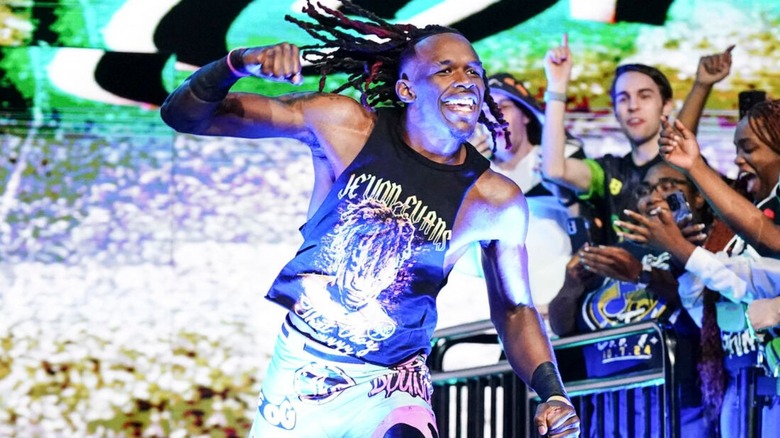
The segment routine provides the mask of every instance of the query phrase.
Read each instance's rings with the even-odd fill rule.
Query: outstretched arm
[[[685,99],[683,106],[678,114],[677,118],[695,134],[697,131],[699,122],[705,105],[714,84],[722,80],[729,74],[732,63],[732,59],[731,52],[735,46],[731,45],[724,52],[707,56],[701,57],[698,65],[695,79],[692,87]]]
[[[764,248],[775,253],[780,253],[780,228],[749,201],[728,185],[717,172],[706,164],[701,156],[695,135],[678,120],[674,121],[674,130],[667,120],[664,120],[662,133],[659,141],[661,153],[665,160],[686,174],[694,183],[718,216],[722,218],[735,232],[756,248]]]
[[[249,137],[287,136],[294,137],[301,135],[305,130],[302,114],[294,103],[295,99],[276,99],[256,94],[244,93],[229,93],[230,88],[242,77],[251,75],[271,80],[284,80],[300,84],[300,64],[298,48],[292,44],[283,43],[272,46],[233,50],[225,57],[203,66],[173,91],[162,105],[161,116],[168,125],[181,132],[203,135]]]
[[[496,328],[508,360],[516,374],[536,391],[543,402],[536,411],[535,422],[540,434],[555,437],[579,436],[579,420],[567,397],[557,370],[555,359],[540,316],[533,305],[528,283],[527,252],[524,245],[528,216],[527,205],[519,189],[515,187],[511,200],[500,208],[494,229],[502,230],[497,238],[483,243],[483,267],[488,288],[491,318]]]
[[[565,95],[569,84],[572,66],[572,55],[565,35],[562,45],[549,50],[545,56],[544,62],[547,81],[547,88],[545,114],[545,121],[542,132],[542,172],[544,177],[579,193],[590,189],[591,175],[590,169],[582,160],[565,157],[565,145],[566,139],[564,121],[566,108]]]

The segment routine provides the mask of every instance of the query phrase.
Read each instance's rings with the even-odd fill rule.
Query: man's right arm
[[[566,41],[563,45],[549,50],[546,55],[544,61],[547,80],[547,94],[545,110],[545,120],[542,133],[542,172],[545,178],[570,189],[579,194],[590,191],[592,178],[591,169],[583,160],[565,157],[565,145],[566,139],[564,121],[566,106],[565,97],[570,77],[572,65],[572,57]]]
[[[310,143],[313,138],[312,128],[314,124],[307,116],[307,111],[317,113],[319,100],[331,100],[322,95],[299,93],[286,95],[274,98],[252,93],[229,93],[230,88],[243,76],[253,76],[269,80],[301,83],[301,66],[297,47],[286,42],[271,46],[234,50],[227,56],[204,66],[194,73],[169,95],[161,109],[162,119],[170,126],[180,132],[202,135],[254,138],[281,137],[295,138]],[[321,105],[324,112],[327,105]]]

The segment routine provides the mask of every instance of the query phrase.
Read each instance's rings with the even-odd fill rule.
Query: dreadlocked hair
[[[700,341],[700,352],[701,356],[697,365],[699,371],[703,405],[706,418],[710,421],[716,420],[720,414],[726,389],[727,379],[724,363],[725,355],[722,343],[721,330],[717,322],[717,310],[716,305],[720,298],[720,294],[706,287],[702,293],[703,304],[702,321]],[[734,231],[730,229],[726,223],[717,218],[712,221],[708,237],[704,244],[705,249],[712,252],[723,250],[734,235]]]
[[[360,101],[366,107],[372,108],[383,105],[404,106],[396,94],[395,85],[400,75],[400,68],[405,59],[414,54],[415,45],[429,36],[446,33],[462,34],[455,29],[438,25],[427,25],[422,29],[410,24],[393,24],[358,6],[347,0],[343,0],[340,10],[333,10],[317,2],[316,7],[308,0],[301,11],[314,21],[303,21],[289,15],[284,19],[297,25],[320,43],[300,47],[304,59],[320,70],[319,92],[324,91],[327,75],[333,73],[343,73],[347,75],[346,81],[331,92],[340,93],[351,87],[360,93]],[[497,129],[502,128],[508,136],[506,121],[485,86],[484,100],[493,116],[498,122],[490,122],[483,110],[480,115],[479,121],[487,126],[491,133],[495,144]],[[366,20],[354,20],[345,14],[356,15]],[[487,85],[487,77],[483,73],[483,81]]]
[[[717,324],[716,305],[720,295],[716,292],[706,288],[703,291],[703,310],[700,343],[701,357],[697,366],[701,381],[701,390],[705,414],[708,420],[715,420],[720,414],[726,387],[726,375],[723,363],[725,357],[721,340],[721,331]]]
[[[508,129],[509,124],[504,118],[503,114],[498,105],[493,99],[486,86],[484,101],[487,106],[490,113],[495,118],[496,122],[490,120],[483,111],[480,114],[478,121],[488,127],[492,137],[493,145],[490,153],[495,156],[497,149],[497,134],[499,129],[503,130],[505,137],[507,150],[511,147],[510,131]],[[487,85],[488,81],[487,74],[483,71],[482,78],[483,82]]]

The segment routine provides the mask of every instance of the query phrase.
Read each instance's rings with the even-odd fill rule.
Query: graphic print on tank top
[[[339,223],[332,232],[324,237],[318,269],[333,275],[302,274],[304,292],[293,310],[321,334],[335,334],[344,341],[351,343],[356,350],[355,354],[360,356],[364,349],[372,349],[377,343],[390,337],[397,330],[397,323],[388,314],[388,310],[394,308],[396,295],[406,288],[409,278],[408,273],[404,268],[414,252],[415,227],[409,217],[395,214],[392,208],[377,200],[368,198],[347,206],[341,213]]]

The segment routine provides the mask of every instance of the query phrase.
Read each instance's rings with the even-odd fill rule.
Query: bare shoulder
[[[490,169],[483,173],[469,192],[465,200],[466,209],[464,218],[471,228],[478,233],[478,240],[484,241],[489,240],[516,240],[521,244],[524,240],[525,232],[519,232],[527,227],[528,208],[523,192],[512,180]]]
[[[373,125],[374,113],[352,98],[338,94],[324,93],[312,93],[303,96],[287,95],[284,99],[299,107],[306,121],[310,126],[329,127],[336,126],[355,127],[367,125]]]
[[[327,93],[315,93],[302,98],[288,97],[294,99],[289,104],[300,107],[295,111],[301,114],[310,135],[306,142],[310,145],[313,154],[326,159],[330,163],[332,176],[338,176],[357,155],[368,139],[375,125],[376,113],[350,97]]]

